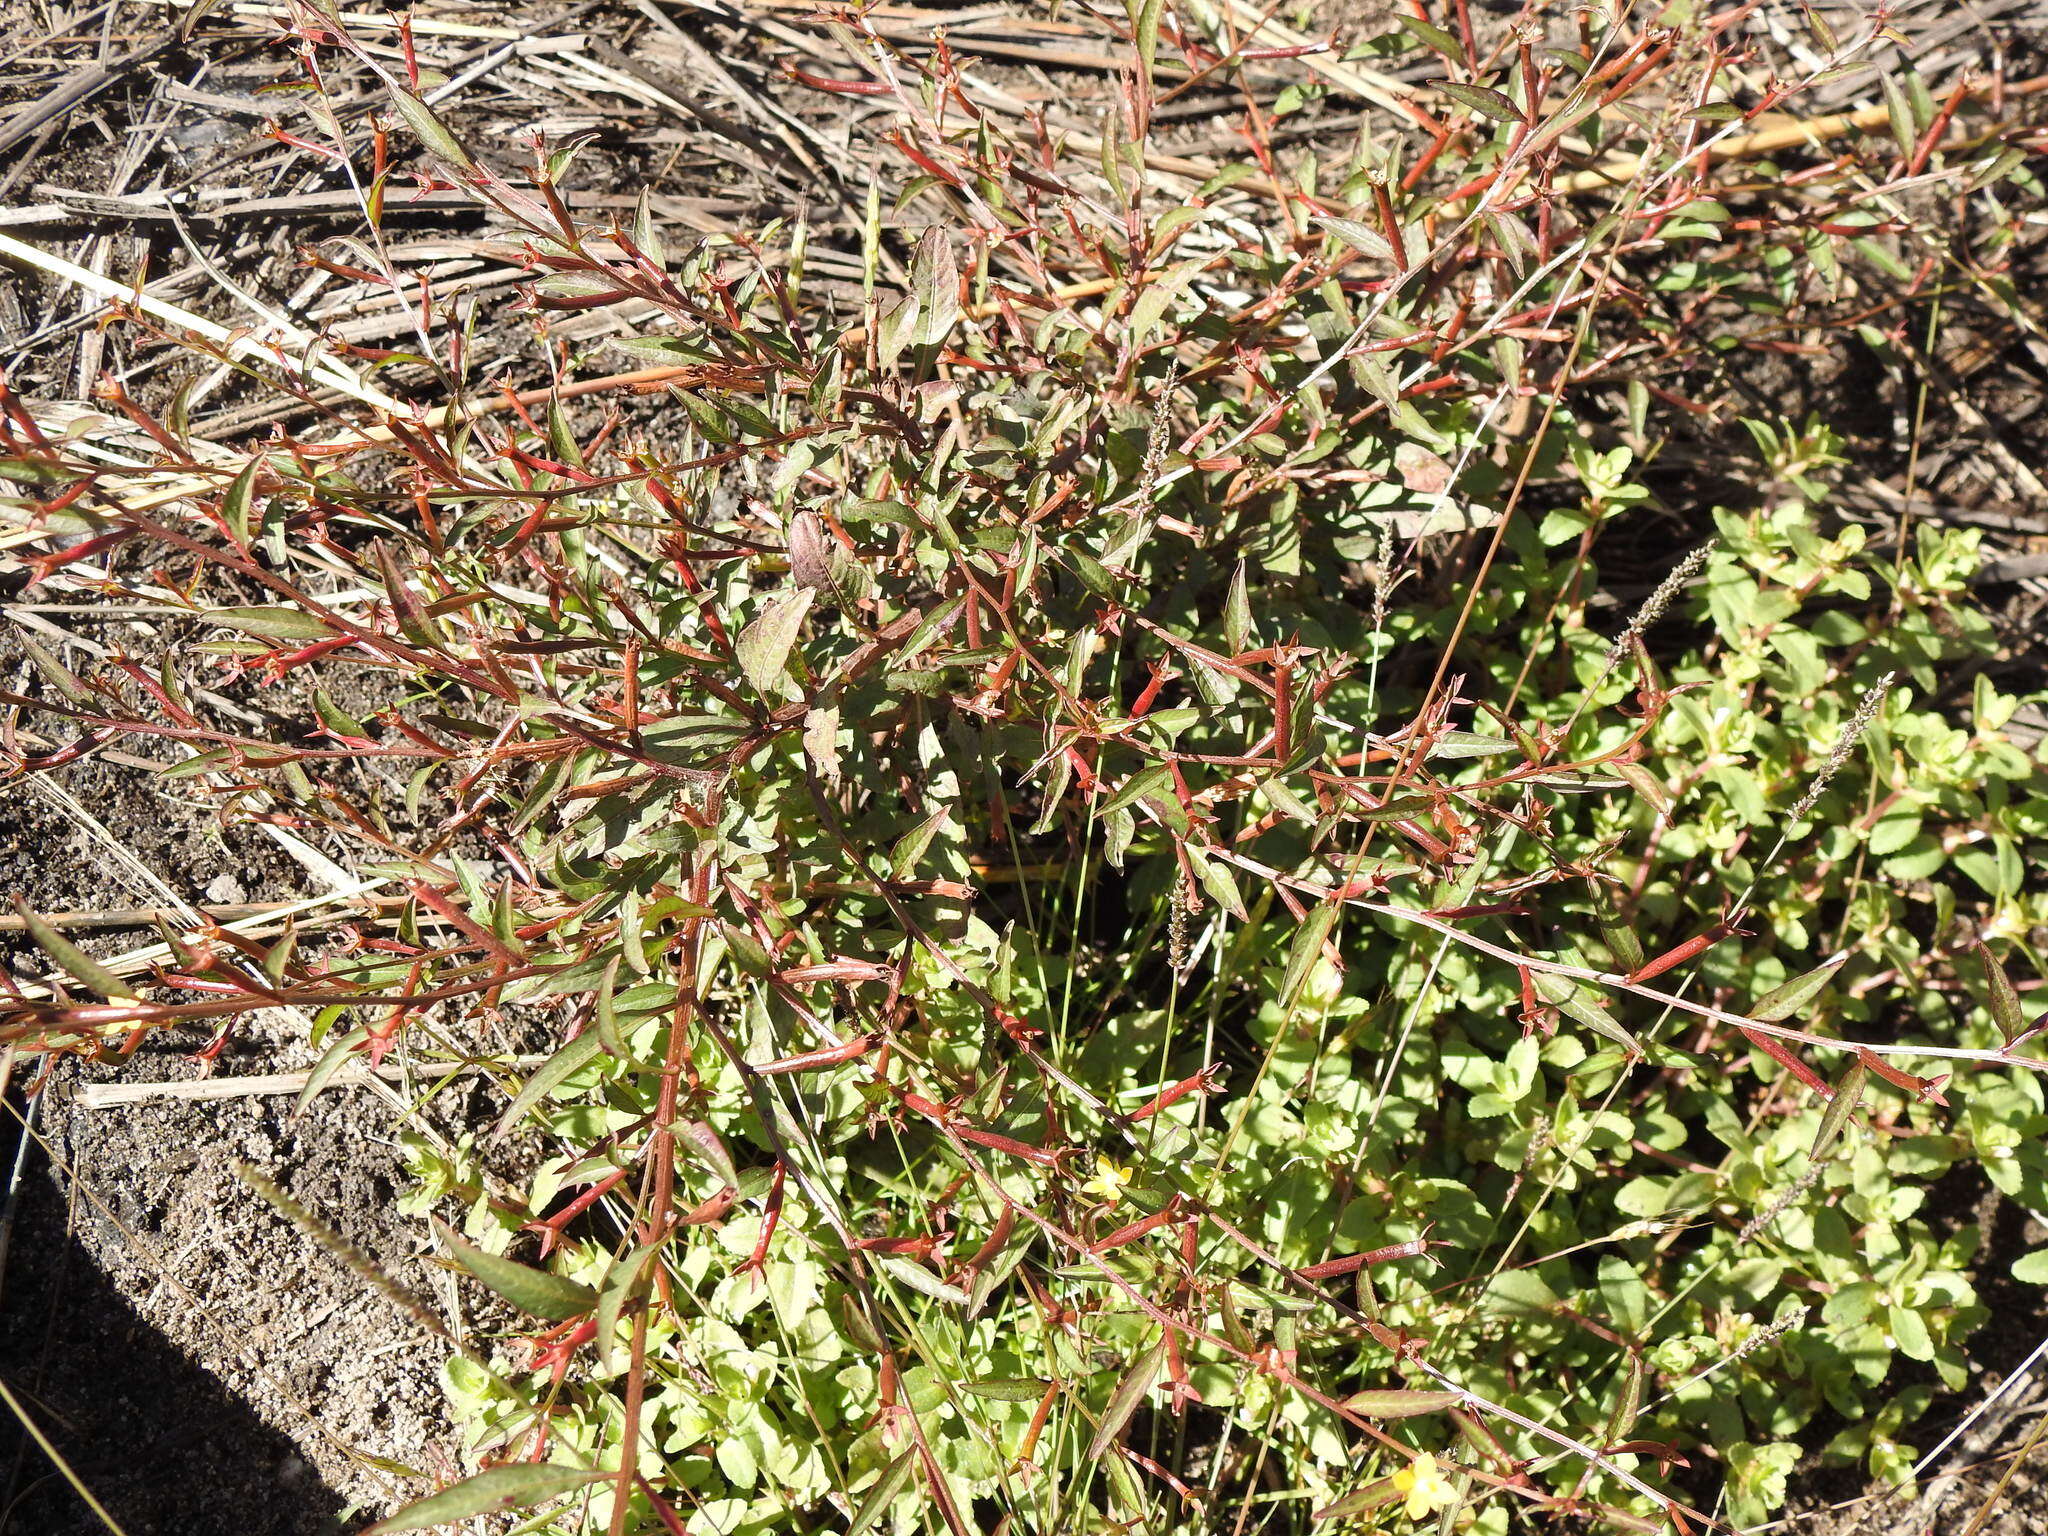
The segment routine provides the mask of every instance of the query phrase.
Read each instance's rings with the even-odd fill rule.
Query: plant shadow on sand
[[[80,1238],[67,1234],[64,1195],[48,1174],[30,1174],[21,1187],[0,1337],[0,1375],[71,1468],[128,1536],[176,1532],[184,1536],[314,1536],[342,1532],[344,1503],[293,1443],[148,1321]],[[0,1423],[0,1465],[6,1468],[6,1504],[0,1510],[0,1532],[8,1536],[83,1536],[106,1528],[11,1415]],[[104,1221],[81,1200],[74,1214],[80,1222]]]

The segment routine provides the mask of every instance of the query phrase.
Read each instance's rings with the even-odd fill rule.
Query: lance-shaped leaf
[[[250,460],[236,476],[222,499],[220,515],[238,546],[247,548],[251,535],[251,513],[255,480],[264,463],[262,456],[258,455]]]
[[[1594,916],[1604,941],[1624,972],[1633,973],[1642,967],[1646,957],[1639,937],[1621,913],[1612,891],[1595,880],[1591,888]]]
[[[913,1473],[917,1448],[913,1446],[902,1452],[885,1468],[880,1477],[864,1497],[847,1530],[847,1536],[862,1536],[877,1524],[909,1483]]]
[[[1810,1158],[1817,1161],[1827,1153],[1841,1133],[1861,1099],[1867,1069],[1861,1059],[1851,1063],[1838,1082],[1809,1153]]]
[[[126,981],[73,945],[17,897],[15,901],[16,909],[32,939],[69,975],[103,997],[134,1000],[139,995]]]
[[[1153,764],[1133,774],[1115,794],[1100,807],[1100,813],[1107,814],[1121,810],[1143,797],[1170,794],[1172,790],[1172,773],[1164,764]]]
[[[1140,70],[1149,89],[1153,76],[1164,0],[1127,0],[1127,12],[1132,25],[1133,40]]]
[[[1990,1013],[2008,1046],[2028,1031],[2023,1008],[2016,988],[2002,965],[1981,941],[1976,947],[1986,977]]]
[[[1627,1437],[1639,1414],[1645,1375],[1644,1361],[1640,1354],[1631,1354],[1621,1390],[1616,1396],[1605,1427],[1603,1442],[1608,1448],[1622,1443]]]
[[[1034,1378],[990,1378],[977,1381],[961,1382],[961,1389],[972,1395],[1013,1402],[1036,1402],[1044,1396],[1050,1383]]]
[[[1242,654],[1247,648],[1255,631],[1248,595],[1245,563],[1240,560],[1230,585],[1224,608],[1225,635],[1233,655]]]
[[[1121,1380],[1106,1409],[1087,1451],[1087,1459],[1093,1461],[1103,1456],[1115,1443],[1156,1381],[1166,1356],[1167,1341],[1164,1334]]]
[[[361,741],[368,739],[367,726],[341,708],[324,689],[316,687],[313,692],[313,703],[316,715],[327,730],[338,737]]]
[[[501,1137],[547,1094],[596,1057],[603,1049],[603,1036],[593,1027],[563,1046],[535,1071],[512,1101],[492,1131],[493,1137]]]
[[[1821,991],[1846,961],[1848,956],[1844,953],[1772,990],[1754,1004],[1750,1011],[1750,1018],[1760,1022],[1781,1022],[1802,1008]]]
[[[1637,790],[1638,794],[1662,816],[1668,815],[1672,808],[1671,798],[1663,783],[1639,763],[1617,763],[1610,765],[1616,774]]]
[[[211,622],[242,631],[262,639],[296,641],[329,638],[335,633],[323,620],[300,610],[281,606],[221,608],[207,611],[204,617]]]
[[[951,814],[951,805],[941,805],[899,837],[890,850],[889,861],[892,876],[898,880],[907,880],[913,875],[937,833]]]
[[[910,272],[911,291],[918,304],[918,319],[911,329],[910,341],[917,346],[934,346],[944,341],[959,316],[958,289],[958,269],[945,229],[933,225],[921,239],[913,257]]]
[[[472,156],[425,101],[394,85],[389,90],[395,107],[425,148],[454,165],[467,170],[476,168]]]
[[[1337,903],[1325,902],[1313,908],[1297,929],[1292,940],[1280,988],[1279,1000],[1283,1011],[1293,1006],[1314,966],[1341,910]]]
[[[395,1536],[399,1533],[430,1530],[481,1515],[524,1509],[613,1475],[539,1463],[493,1468],[411,1504],[365,1531],[362,1536]]]
[[[483,1283],[523,1311],[554,1322],[590,1314],[597,1304],[598,1296],[590,1287],[479,1249],[438,1218],[433,1225],[460,1264]]]
[[[815,596],[810,588],[803,588],[769,602],[743,630],[736,643],[736,652],[744,675],[763,696],[774,696],[779,690],[804,619]]]
[[[1395,1502],[1403,1496],[1391,1478],[1382,1478],[1342,1496],[1328,1505],[1316,1510],[1312,1517],[1317,1522],[1347,1518],[1367,1513]]]
[[[716,1130],[705,1122],[691,1119],[678,1125],[679,1138],[684,1150],[689,1151],[729,1187],[738,1188],[739,1180],[730,1152]]]
[[[1008,1246],[983,1268],[975,1278],[969,1293],[965,1314],[970,1318],[979,1315],[995,1291],[1008,1281],[1019,1267],[1033,1245],[1037,1233],[1028,1231],[1012,1237]]]
[[[1382,233],[1359,221],[1323,215],[1314,215],[1312,221],[1354,249],[1368,256],[1391,263],[1395,261],[1395,253],[1391,244]]]
[[[1435,87],[1446,95],[1486,117],[1505,123],[1523,121],[1523,113],[1510,98],[1499,92],[1466,83],[1446,80],[1435,82]]]
[[[24,632],[17,630],[13,632],[14,643],[20,646],[39,670],[69,702],[90,707],[100,703],[82,679],[67,668],[53,655],[38,644]]]
[[[1441,1412],[1463,1401],[1462,1395],[1454,1391],[1411,1389],[1385,1389],[1357,1392],[1344,1399],[1343,1407],[1371,1418],[1392,1419]]]
[[[876,1257],[876,1264],[890,1276],[910,1289],[947,1305],[966,1307],[971,1299],[967,1292],[942,1280],[929,1270],[909,1259],[898,1255],[881,1254]]]
[[[635,1249],[614,1263],[607,1275],[600,1291],[595,1317],[595,1348],[600,1369],[607,1367],[617,1325],[626,1307],[645,1287],[650,1277],[650,1264],[667,1240],[665,1236]]]
[[[1425,757],[1431,760],[1459,760],[1492,756],[1515,752],[1519,749],[1514,741],[1462,730],[1451,730],[1441,733],[1430,745]]]
[[[420,644],[434,648],[442,646],[440,632],[417,595],[410,589],[402,563],[386,543],[379,540],[371,548],[389,602],[402,633]]]
[[[367,1028],[359,1027],[343,1034],[330,1042],[319,1060],[311,1070],[295,1101],[294,1116],[301,1115],[338,1072],[358,1053],[368,1038]]]
[[[1532,977],[1537,994],[1572,1018],[1635,1056],[1645,1054],[1640,1040],[1618,1022],[1592,993],[1572,979],[1551,973],[1537,972]]]

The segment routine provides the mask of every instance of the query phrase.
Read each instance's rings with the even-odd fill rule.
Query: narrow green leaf
[[[1441,54],[1452,63],[1461,65],[1467,62],[1462,47],[1455,37],[1441,28],[1412,16],[1400,15],[1393,18],[1399,25],[1427,46]]]
[[[1566,1014],[1637,1057],[1645,1054],[1640,1040],[1616,1021],[1608,1010],[1581,988],[1576,991],[1560,1005]]]
[[[1910,157],[1916,148],[1918,135],[1914,122],[1911,104],[1906,92],[1891,72],[1880,70],[1879,80],[1887,112],[1888,122],[1902,157]]]
[[[236,544],[244,548],[249,545],[251,534],[250,518],[255,480],[264,462],[260,454],[248,462],[231,483],[221,503],[220,514]]]
[[[1316,808],[1306,801],[1293,789],[1288,786],[1282,777],[1277,774],[1260,783],[1259,792],[1271,808],[1305,826],[1314,826],[1318,818]],[[1384,864],[1385,860],[1373,860],[1373,864]]]
[[[1359,221],[1316,214],[1311,220],[1343,243],[1368,256],[1391,263],[1395,260],[1394,248],[1382,233]]]
[[[1846,961],[1848,955],[1842,954],[1816,968],[1796,977],[1770,992],[1756,1002],[1749,1011],[1749,1018],[1759,1022],[1781,1022],[1800,1009],[1821,991]]]
[[[1226,599],[1224,611],[1224,626],[1227,643],[1233,656],[1241,654],[1247,649],[1254,630],[1248,595],[1245,563],[1240,561],[1233,577]]]
[[[1616,1398],[1605,1427],[1604,1445],[1610,1447],[1625,1441],[1640,1411],[1645,1372],[1643,1357],[1638,1353],[1630,1356],[1622,1388]]]
[[[1249,915],[1234,877],[1229,867],[1221,862],[1204,858],[1191,848],[1188,851],[1191,861],[1195,863],[1202,886],[1223,909],[1240,922],[1249,921]]]
[[[1292,939],[1279,993],[1280,1006],[1284,1012],[1292,1008],[1321,954],[1322,948],[1342,910],[1336,902],[1324,902],[1312,909],[1297,929]]]
[[[656,268],[666,268],[668,259],[665,241],[651,211],[649,190],[643,186],[637,202],[630,232],[634,245]]]
[[[1426,795],[1407,795],[1396,797],[1377,806],[1365,808],[1354,805],[1345,807],[1346,818],[1370,821],[1385,821],[1409,818],[1431,811],[1436,802],[1433,797]]]
[[[278,606],[211,609],[202,615],[210,622],[251,634],[263,639],[294,640],[313,640],[331,637],[334,633],[325,621],[301,610]]]
[[[716,1130],[703,1120],[689,1120],[678,1124],[679,1142],[729,1187],[738,1188],[739,1177],[729,1151]]]
[[[313,703],[316,715],[327,730],[339,736],[367,739],[367,729],[362,723],[342,709],[323,688],[315,688],[313,695]]]
[[[1153,80],[1163,4],[1163,0],[1126,0],[1128,15],[1133,27],[1133,39],[1139,67],[1148,88]]]
[[[601,1287],[595,1315],[595,1349],[600,1370],[608,1368],[610,1351],[619,1320],[625,1308],[644,1287],[650,1262],[668,1240],[664,1237],[638,1247],[614,1262]]]
[[[717,354],[704,345],[676,335],[654,335],[641,337],[619,337],[610,342],[612,346],[630,357],[660,365],[684,365],[717,361]]]
[[[863,1499],[847,1530],[847,1536],[862,1536],[879,1522],[908,1484],[913,1474],[917,1448],[913,1446],[895,1456]]]
[[[392,86],[390,92],[398,112],[426,149],[464,170],[474,170],[477,164],[467,150],[425,102],[405,90]]]
[[[1617,763],[1612,766],[1616,774],[1636,789],[1637,793],[1661,815],[1668,815],[1672,807],[1669,795],[1661,781],[1640,763]]]
[[[581,446],[558,396],[549,401],[546,421],[550,450],[559,462],[579,468],[586,467]]]
[[[385,541],[377,540],[372,547],[373,558],[378,568],[388,600],[402,632],[408,637],[425,646],[439,649],[442,640],[438,627],[407,581],[404,564]]]
[[[1462,730],[1451,730],[1441,733],[1431,745],[1426,755],[1429,760],[1457,760],[1495,756],[1520,750],[1513,741]]]
[[[521,1464],[490,1469],[409,1505],[365,1531],[362,1536],[388,1536],[437,1528],[476,1516],[526,1508],[606,1478],[611,1474],[543,1464]]]
[[[32,939],[69,975],[104,998],[136,999],[138,994],[130,984],[72,944],[34,912],[17,896],[13,902]]]
[[[965,599],[957,596],[942,602],[921,620],[896,654],[897,665],[907,665],[951,629],[965,605]]]
[[[958,290],[959,284],[958,270],[946,229],[936,225],[927,230],[914,253],[909,276],[917,313],[907,322],[908,340],[917,346],[935,346],[943,342],[959,316]]]
[[[1827,1153],[1846,1125],[1851,1114],[1860,1102],[1866,1077],[1866,1067],[1860,1059],[1852,1062],[1835,1085],[1834,1095],[1829,1102],[1809,1155],[1810,1159],[1817,1161]]]
[[[889,1275],[910,1289],[935,1300],[963,1307],[967,1306],[970,1299],[968,1293],[943,1281],[922,1266],[901,1255],[878,1255],[878,1264]]]
[[[1351,1395],[1344,1400],[1343,1406],[1350,1410],[1372,1418],[1391,1419],[1440,1412],[1463,1401],[1462,1395],[1453,1391],[1409,1389],[1366,1390]]]
[[[1163,764],[1154,764],[1132,775],[1119,790],[1098,809],[1103,815],[1122,810],[1144,796],[1171,793],[1172,778],[1170,770]]]
[[[1065,552],[1074,571],[1086,588],[1095,595],[1107,598],[1115,597],[1118,586],[1117,580],[1090,551],[1076,544],[1068,547]]]
[[[91,707],[99,703],[82,679],[20,629],[12,630],[13,639],[29,656],[35,665],[66,699],[75,704]]]
[[[1391,1478],[1382,1478],[1340,1497],[1328,1505],[1314,1511],[1312,1518],[1318,1522],[1361,1515],[1400,1501],[1402,1494]]]
[[[961,1384],[963,1390],[972,1395],[1013,1402],[1036,1402],[1043,1397],[1050,1383],[1034,1378],[993,1378],[976,1381],[968,1381]]]
[[[1524,120],[1524,114],[1511,99],[1500,92],[1462,82],[1440,81],[1434,83],[1437,90],[1486,117],[1502,123],[1518,123]]]
[[[1049,765],[1043,790],[1040,815],[1030,829],[1032,835],[1044,834],[1058,821],[1072,774],[1072,764],[1064,752],[1059,752]]]
[[[1007,1282],[1020,1266],[1032,1247],[1036,1232],[1027,1228],[1023,1233],[1014,1235],[1005,1249],[976,1276],[968,1298],[966,1314],[970,1319],[979,1315],[997,1289]]]
[[[2007,972],[1987,947],[1980,942],[1976,947],[1987,981],[1989,1008],[1993,1019],[2008,1045],[2028,1030],[2020,998]]]
[[[1121,1380],[1110,1400],[1086,1454],[1088,1461],[1100,1459],[1112,1448],[1156,1381],[1166,1354],[1166,1341],[1163,1335]]]
[[[513,1099],[490,1133],[493,1138],[502,1137],[549,1093],[600,1054],[604,1046],[601,1032],[593,1027],[569,1041],[549,1057],[531,1076]]]
[[[436,1218],[433,1225],[462,1267],[522,1311],[551,1321],[561,1321],[591,1313],[598,1300],[597,1294],[587,1286],[484,1251],[471,1244],[454,1229]]]
[[[631,1058],[617,1014],[616,1003],[617,978],[623,959],[622,954],[611,959],[601,977],[594,997],[592,1034],[601,1041],[605,1050],[622,1060]]]
[[[941,806],[902,835],[891,848],[889,859],[892,878],[906,881],[915,872],[939,829],[951,814],[951,806]]]
[[[1623,972],[1632,973],[1640,969],[1645,960],[1645,953],[1639,937],[1623,918],[1612,891],[1596,881],[1591,883],[1591,893],[1595,919],[1604,941]]]
[[[266,977],[274,984],[281,984],[286,970],[295,954],[299,933],[288,917],[286,930],[279,940],[265,951],[262,964]]]
[[[367,1038],[367,1030],[359,1027],[343,1034],[331,1042],[307,1077],[306,1082],[295,1100],[294,1117],[301,1115],[337,1072],[359,1049]]]
[[[802,588],[769,602],[743,630],[735,646],[742,671],[757,691],[767,698],[777,695],[804,619],[815,596],[810,588]]]

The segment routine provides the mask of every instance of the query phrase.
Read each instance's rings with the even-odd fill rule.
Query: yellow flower
[[[1124,1188],[1133,1178],[1133,1170],[1098,1154],[1096,1158],[1096,1175],[1081,1186],[1081,1192],[1105,1204],[1114,1205],[1122,1198]]]
[[[1456,1501],[1458,1497],[1456,1486],[1445,1476],[1433,1454],[1425,1452],[1415,1456],[1407,1466],[1394,1473],[1391,1480],[1394,1487],[1404,1498],[1406,1515],[1412,1520],[1420,1520]]]

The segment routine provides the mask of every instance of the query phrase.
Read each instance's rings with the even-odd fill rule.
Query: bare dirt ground
[[[393,1208],[404,1181],[392,1109],[365,1087],[336,1091],[296,1117],[290,1096],[83,1107],[86,1085],[245,1076],[307,1067],[313,1054],[283,1022],[201,1066],[198,1039],[152,1044],[117,1066],[14,1062],[0,1121],[0,1167],[10,1171],[0,1243],[0,1375],[131,1536],[301,1536],[350,1530],[458,1459],[436,1377],[442,1348],[234,1176],[236,1158],[256,1164],[387,1273],[446,1304],[441,1274],[421,1264],[416,1223]],[[181,36],[178,11],[151,4],[50,6],[0,1],[0,228],[227,322],[240,319],[220,275],[302,325],[332,325],[359,348],[403,349],[408,316],[344,283],[309,278],[298,248],[361,232],[355,202],[330,167],[268,131],[301,131],[289,99],[259,94],[289,63],[273,28],[222,12]],[[585,0],[582,4],[441,6],[418,39],[468,140],[516,161],[532,132],[590,137],[579,180],[590,207],[625,211],[641,188],[678,238],[803,214],[816,228],[815,273],[857,292],[851,239],[868,170],[843,149],[862,102],[793,88],[782,66],[834,71],[844,60],[792,0],[731,6]],[[317,872],[246,829],[220,830],[208,805],[108,752],[48,776],[72,803],[17,782],[0,789],[0,889],[49,912],[92,912],[163,905],[161,882],[182,902],[231,906],[317,894]],[[1944,335],[1931,387],[1970,408],[1913,463],[1922,514],[1982,526],[2004,560],[1986,589],[2021,670],[2039,667],[2048,512],[2029,488],[2048,456],[2048,345],[1966,319]],[[152,352],[136,334],[98,329],[106,307],[27,270],[0,264],[0,350],[16,388],[65,399],[110,370],[159,405],[185,387],[194,430],[223,437],[304,419],[248,407],[232,381]],[[1973,1467],[1921,1505],[1869,1492],[1854,1473],[1814,1474],[1786,1526],[1820,1536],[1924,1536],[1966,1529],[2037,1422],[2040,1366],[1948,1464]],[[1881,528],[1896,525],[1910,399],[1872,390],[1845,354],[1743,362],[1728,387],[1842,421],[1860,431],[1847,511]],[[502,235],[444,196],[397,194],[390,201],[390,255],[402,265],[461,277],[478,303],[478,372],[522,355],[524,333],[490,318],[523,274]],[[1100,62],[1033,62],[1054,45],[1101,56],[1102,36],[1076,41],[1033,6],[975,8],[951,29],[987,79],[1014,98],[1083,119],[1115,86]],[[2038,5],[1901,6],[1897,17],[1936,83],[1993,59],[2012,69],[2047,27]],[[8,1415],[0,1424],[0,1536],[66,1536],[103,1527]],[[1973,1345],[1982,1383],[1930,1413],[1916,1436],[1930,1445],[2048,1337],[2037,1292],[1986,1284],[1998,1316]],[[6,613],[47,647],[144,645],[77,595],[43,595]],[[2048,1530],[2048,1451],[2022,1462],[1981,1536]],[[1195,91],[1166,141],[1184,153],[1228,153],[1233,96]],[[1675,507],[1711,504],[1715,445],[1707,430],[1661,486]],[[1391,5],[1333,5],[1313,23],[1351,42],[1377,31]],[[1355,105],[1332,99],[1303,110],[1300,141],[1356,131]],[[555,340],[592,351],[631,315],[561,320]],[[482,1086],[440,1100],[449,1129],[483,1118],[493,1101]],[[1827,110],[1874,100],[1869,73],[1828,87]],[[145,928],[86,939],[103,956],[148,942]],[[905,39],[930,38],[929,16],[883,8]],[[2024,1251],[2023,1216],[1997,1215],[2007,1252]],[[0,682],[21,671],[20,651],[0,648]],[[1482,25],[1503,25],[1513,7],[1477,5]],[[20,573],[0,561],[0,591],[18,593]]]
[[[127,1532],[312,1533],[343,1530],[352,1505],[386,1507],[409,1480],[368,1458],[403,1467],[453,1466],[437,1379],[441,1348],[235,1176],[236,1159],[255,1165],[388,1272],[431,1283],[417,1268],[417,1225],[393,1209],[404,1176],[382,1103],[346,1103],[369,1088],[342,1089],[300,1118],[289,1095],[206,1102],[164,1097],[108,1108],[83,1107],[87,1084],[191,1082],[203,1072],[191,1054],[205,1040],[149,1040],[124,1064],[63,1063],[31,1098],[28,1064],[18,1064],[9,1106],[30,1118],[7,1117],[7,1163],[16,1172],[7,1203],[0,1367],[69,1461]],[[94,761],[63,775],[63,791],[187,900],[244,902],[299,892],[309,875],[265,840],[218,827],[207,808],[164,791],[142,769]],[[159,904],[163,897],[58,799],[18,791],[0,811],[7,886],[43,910],[116,910]],[[53,1535],[104,1528],[44,1461],[9,1434],[0,1529]],[[234,1078],[310,1065],[302,1029],[237,1036],[213,1074]],[[150,938],[146,929],[92,941],[107,956]]]

